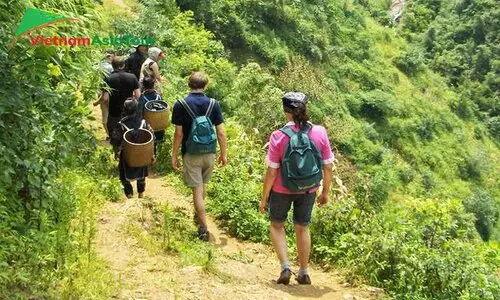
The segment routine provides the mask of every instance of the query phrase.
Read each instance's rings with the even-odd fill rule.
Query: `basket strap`
[[[130,130],[125,124],[120,121],[120,122],[117,123],[119,124],[126,129],[126,131]]]
[[[139,128],[146,128],[146,121],[143,119]]]

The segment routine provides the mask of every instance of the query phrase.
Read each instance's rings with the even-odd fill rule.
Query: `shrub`
[[[410,76],[414,76],[423,70],[423,58],[420,51],[414,48],[412,48],[402,53],[394,59],[394,64],[403,72]]]
[[[493,229],[495,225],[499,218],[499,208],[493,197],[490,196],[487,191],[481,190],[477,190],[471,197],[465,200],[464,204],[465,208],[468,212],[473,213],[476,218],[475,223],[476,228],[483,240],[488,241],[490,238]]]

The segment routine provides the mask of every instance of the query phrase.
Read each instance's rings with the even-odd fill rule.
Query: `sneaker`
[[[131,199],[133,196],[133,194],[128,194],[125,196],[129,199]]]
[[[198,238],[203,241],[208,242],[209,240],[209,233],[207,230],[206,232],[198,233]]]
[[[288,285],[290,281],[290,276],[291,278],[292,273],[290,269],[283,269],[285,270],[281,271],[280,276],[277,281],[277,284],[283,284]]]
[[[311,284],[311,280],[309,275],[308,274],[304,274],[296,277],[296,280],[299,284],[304,285],[309,285]]]
[[[209,231],[205,229],[206,230],[198,230],[198,238],[203,241],[208,242],[209,240]]]
[[[143,196],[143,193],[138,193],[138,198],[143,198],[144,194]]]

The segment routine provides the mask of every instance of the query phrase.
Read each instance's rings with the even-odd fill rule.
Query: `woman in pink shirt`
[[[292,273],[287,255],[287,245],[284,224],[288,213],[293,203],[293,218],[295,229],[300,268],[296,279],[299,284],[312,284],[307,270],[311,244],[310,236],[308,227],[319,184],[309,190],[293,192],[286,186],[282,179],[283,174],[282,167],[283,159],[289,146],[290,138],[286,131],[285,127],[289,127],[294,132],[305,132],[316,151],[321,156],[319,169],[319,176],[323,178],[323,190],[317,199],[318,207],[325,205],[328,201],[328,197],[332,176],[332,169],[334,158],[326,131],[324,127],[311,124],[308,120],[306,104],[308,99],[303,93],[289,92],[284,95],[282,99],[285,116],[288,122],[283,129],[274,131],[270,138],[266,162],[268,166],[264,181],[263,193],[260,203],[260,212],[265,213],[268,209],[271,223],[270,232],[272,242],[281,264],[281,273],[277,284],[288,284]]]

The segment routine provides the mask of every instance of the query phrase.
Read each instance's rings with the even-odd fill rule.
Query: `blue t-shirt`
[[[183,156],[186,152],[186,142],[189,136],[193,120],[189,114],[181,104],[177,101],[174,105],[172,115],[172,123],[178,126],[182,126],[183,132],[183,138],[181,151]],[[210,102],[210,98],[203,93],[191,93],[184,99],[188,105],[198,117],[206,114]],[[221,110],[220,105],[217,100],[209,117],[213,125],[217,126],[223,123],[223,119]]]

